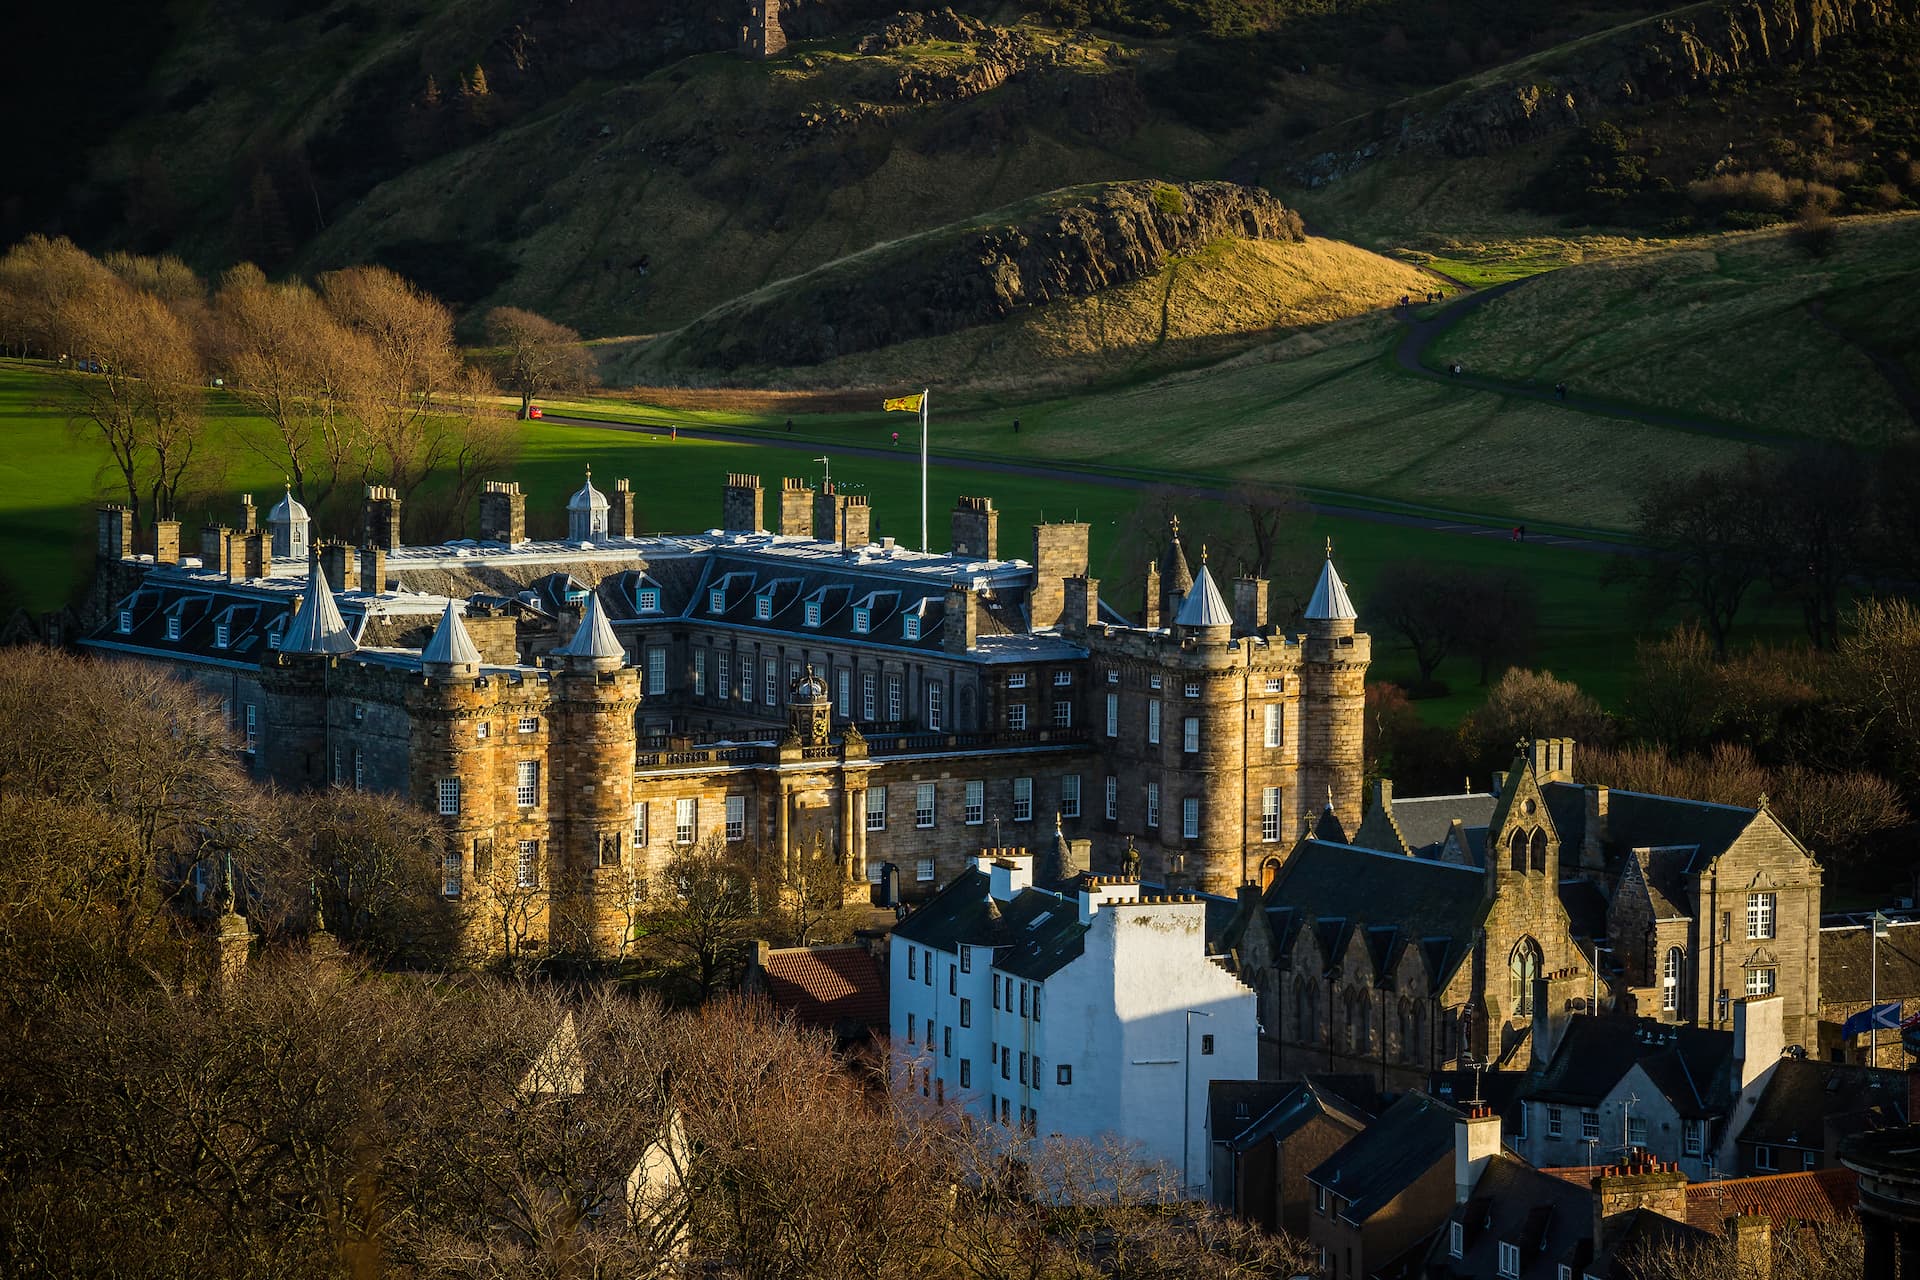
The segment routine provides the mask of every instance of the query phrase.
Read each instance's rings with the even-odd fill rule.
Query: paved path
[[[1633,408],[1573,394],[1560,398],[1552,389],[1482,377],[1467,369],[1457,375],[1429,368],[1423,361],[1428,350],[1442,334],[1481,306],[1540,277],[1525,277],[1467,294],[1423,320],[1403,311],[1401,318],[1406,328],[1395,354],[1401,371],[1457,387],[1555,403],[1573,410],[1682,431],[1756,444],[1779,445],[1780,438],[1701,419]]]
[[[1170,485],[1209,500],[1225,500],[1229,489],[1170,475],[1164,481],[1112,475],[1057,465],[942,455],[930,453],[930,461],[945,467],[1139,491]],[[1456,535],[1511,540],[1511,525],[1476,519],[1471,514],[1430,515],[1388,511],[1310,499],[1304,505],[1318,514]],[[911,450],[783,438],[770,434],[678,425],[678,434],[686,438],[803,451],[828,450],[835,456],[912,462]],[[669,420],[617,422],[544,413],[543,422],[665,437],[677,430]],[[1540,533],[1528,535],[1528,543],[1615,555],[1625,549],[1621,544],[1603,539]]]

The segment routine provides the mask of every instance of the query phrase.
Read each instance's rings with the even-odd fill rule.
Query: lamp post
[[[1212,1017],[1211,1013],[1199,1010],[1185,1009],[1183,1059],[1183,1091],[1182,1114],[1183,1140],[1181,1178],[1183,1192],[1191,1192],[1190,1170],[1191,1092],[1191,1020],[1193,1016]]]
[[[1878,1014],[1877,978],[1878,972],[1877,951],[1878,941],[1887,931],[1889,919],[1877,909],[1872,914],[1870,925],[1871,938],[1870,947],[1870,995],[1869,1028],[1870,1040],[1868,1066],[1872,1068],[1877,1066],[1877,1044]]]

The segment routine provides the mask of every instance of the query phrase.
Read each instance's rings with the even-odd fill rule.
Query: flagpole
[[[921,497],[922,501],[921,540],[921,549],[923,553],[929,551],[928,524],[928,390],[923,389],[920,402],[922,434],[921,439]]]
[[[1871,983],[1870,988],[1870,1044],[1868,1064],[1870,1069],[1877,1066],[1877,1025],[1878,1021],[1877,974],[1877,945],[1880,932],[1880,912],[1876,908],[1870,920],[1871,943],[1870,952]]]

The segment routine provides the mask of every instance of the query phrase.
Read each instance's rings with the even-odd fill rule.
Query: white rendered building
[[[1257,1076],[1256,994],[1207,953],[1208,903],[1231,909],[1231,902],[1188,895],[1143,896],[1138,880],[1079,876],[1054,891],[1032,885],[1033,859],[1022,852],[996,849],[898,926],[890,947],[890,1021],[895,1085],[935,1101],[951,1102],[1016,1134],[1124,1144],[1138,1160],[1178,1172],[1186,1195],[1205,1195],[1208,1145],[1204,1125],[1211,1081],[1250,1078]]]

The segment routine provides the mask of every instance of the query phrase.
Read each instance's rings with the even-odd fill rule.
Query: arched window
[[[1260,873],[1261,881],[1262,892],[1271,886],[1280,869],[1281,863],[1277,858],[1269,858],[1263,862]]]
[[[1311,982],[1300,985],[1296,991],[1295,1014],[1297,1039],[1306,1043],[1312,1043],[1317,1037],[1317,1019],[1315,1007],[1315,987]]]
[[[1515,1016],[1528,1016],[1532,1014],[1534,980],[1540,976],[1542,956],[1539,946],[1529,937],[1521,940],[1513,949],[1509,963],[1510,993],[1510,1006]]]
[[[1677,1012],[1681,1007],[1681,993],[1684,953],[1681,947],[1672,947],[1666,953],[1663,965],[1662,980],[1662,1010],[1668,1012]]]
[[[1526,870],[1527,845],[1525,832],[1517,829],[1512,832],[1509,840],[1510,858],[1510,867],[1512,871],[1520,872]]]
[[[1533,870],[1542,872],[1546,871],[1548,841],[1545,829],[1537,829],[1532,833],[1531,844],[1531,864]]]

